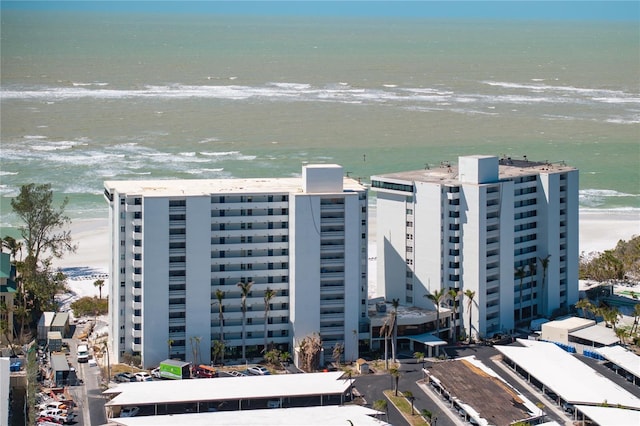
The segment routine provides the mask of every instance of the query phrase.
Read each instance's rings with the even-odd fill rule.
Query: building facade
[[[377,193],[377,294],[385,296],[386,300],[399,299],[402,304],[434,309],[434,305],[427,295],[438,291],[458,290],[456,326],[475,337],[482,337],[508,332],[536,317],[548,316],[557,309],[566,308],[578,300],[578,170],[563,164],[554,164],[487,156],[465,156],[459,158],[459,165],[444,163],[432,169],[372,176],[372,187]],[[474,292],[473,300],[463,295],[467,290]]]
[[[10,260],[10,254],[6,253],[0,252],[0,321],[2,325],[7,331],[6,335],[13,336],[14,332],[14,314],[15,300],[17,289],[17,285],[15,280],[16,276],[16,270],[15,266]],[[4,332],[0,337],[0,341],[4,341],[6,336]]]
[[[336,342],[344,345],[343,359],[357,359],[359,340],[368,340],[367,293],[367,191],[357,181],[343,177],[343,168],[337,165],[310,165],[303,167],[301,178],[131,181],[105,181],[105,196],[109,204],[111,257],[109,314],[111,344],[118,361],[127,353],[140,356],[145,367],[152,367],[168,357],[201,363],[211,363],[214,341],[222,341],[227,349],[224,357],[240,358],[244,346],[248,357],[261,355],[265,345],[290,352],[307,336],[318,333],[322,339],[326,360],[330,360]],[[248,287],[244,299],[240,283]]]

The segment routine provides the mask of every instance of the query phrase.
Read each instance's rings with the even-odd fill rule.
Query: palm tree
[[[435,304],[436,312],[436,334],[439,338],[440,330],[440,317],[439,313],[441,304],[445,297],[445,293],[444,290],[436,290],[431,294],[425,294],[424,296],[428,298]]]
[[[238,282],[237,285],[241,290],[242,317],[242,359],[246,361],[246,335],[245,331],[246,327],[246,300],[250,292],[253,282],[250,281],[246,283],[242,282]]]
[[[548,259],[552,256],[548,255],[544,258],[540,257],[538,259],[543,269],[543,274],[541,287],[542,305],[541,307],[542,313],[545,317],[547,315],[546,308],[546,280],[547,272],[550,260]]]
[[[387,412],[388,405],[387,401],[383,399],[375,400],[372,406],[373,409],[379,412],[384,412],[386,415],[388,421],[388,410]]]
[[[384,337],[384,350],[385,366],[385,370],[389,370],[388,357],[388,339],[392,328],[390,324],[390,319],[388,316],[384,321],[380,329],[379,333],[380,337]]]
[[[583,298],[578,301],[575,305],[576,308],[582,310],[583,317],[586,318],[588,313],[595,314],[595,313],[597,309],[593,303],[589,300],[585,298]]]
[[[414,397],[412,392],[410,391],[405,391],[404,393],[403,391],[403,396],[408,400],[410,401],[411,405],[411,414],[413,417],[414,413],[414,405],[415,397]]]
[[[104,280],[100,279],[94,281],[93,285],[99,289],[99,299],[103,298],[101,296],[101,294],[102,288],[105,284]]]
[[[225,296],[225,292],[217,288],[215,295],[217,300],[219,313],[220,335],[220,341],[224,346],[224,309],[223,300]],[[221,362],[224,363],[224,349],[221,356]]]
[[[392,346],[392,358],[395,363],[396,357],[397,335],[397,310],[399,306],[399,299],[392,299],[392,303],[393,311],[391,312],[392,322],[392,342],[391,340]]]
[[[267,332],[268,319],[270,308],[270,302],[272,298],[276,296],[276,291],[272,290],[268,286],[264,294],[265,311],[264,316],[265,314],[264,323],[264,347],[263,352],[266,353],[268,344],[268,330]]]
[[[453,304],[452,307],[452,325],[453,323],[452,330],[452,341],[455,343],[457,340],[457,299],[460,294],[460,291],[456,289],[450,289],[446,295],[451,299]]]
[[[103,340],[103,350],[106,356],[107,368],[107,383],[110,381],[111,377],[111,370],[109,354],[108,343],[106,339],[104,342]]]
[[[536,280],[537,268],[536,269],[537,263],[535,258],[530,260],[529,265],[530,288],[530,309],[529,318],[533,317],[533,311],[534,301],[533,297],[534,291],[534,281]]]
[[[9,236],[5,236],[1,241],[0,249],[5,248],[9,251],[11,257],[13,258],[14,262],[18,260],[16,256],[19,251],[22,259],[22,249],[23,245],[22,242],[16,241],[15,238]]]
[[[171,358],[171,353],[172,345],[174,344],[174,340],[173,339],[169,339],[167,340],[168,348],[168,357]]]
[[[398,387],[400,375],[400,372],[398,368],[394,367],[389,370],[389,371],[394,380],[394,395],[398,397]]]
[[[472,314],[473,300],[475,296],[476,292],[472,290],[468,289],[466,290],[465,290],[464,294],[467,298],[467,308],[469,315],[469,329],[468,342],[471,343],[472,335]]]
[[[523,311],[522,302],[523,280],[526,276],[526,273],[523,267],[520,267],[516,269],[515,273],[515,277],[519,279],[520,280],[519,295],[519,321],[522,321],[522,317]]]

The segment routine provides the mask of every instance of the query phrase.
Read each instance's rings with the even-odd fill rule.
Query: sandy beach
[[[68,254],[63,258],[55,261],[54,266],[63,270],[69,277],[68,283],[71,290],[75,293],[72,298],[87,296],[98,296],[98,290],[92,283],[97,279],[105,279],[106,284],[102,289],[103,297],[108,294],[108,279],[103,278],[108,271],[110,251],[109,246],[108,219],[96,219],[94,220],[80,220],[73,222],[71,230],[73,239],[78,247],[76,253]],[[580,211],[580,253],[587,254],[595,253],[614,248],[619,240],[628,240],[635,236],[640,234],[640,212],[612,212]],[[375,243],[375,209],[370,209],[369,234],[369,275],[370,295],[375,295],[376,256]]]

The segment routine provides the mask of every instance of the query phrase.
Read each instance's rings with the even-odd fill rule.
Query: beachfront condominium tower
[[[367,190],[359,182],[343,176],[343,168],[337,165],[309,165],[302,168],[302,177],[270,179],[161,180],[147,181],[105,181],[105,196],[109,204],[111,257],[109,313],[112,351],[120,362],[128,354],[140,356],[144,367],[154,367],[166,357],[207,364],[212,361],[212,348],[222,341],[226,347],[225,358],[242,359],[243,347],[247,358],[263,356],[264,345],[295,354],[295,349],[304,338],[317,333],[322,339],[326,361],[330,360],[336,343],[344,345],[343,359],[357,360],[359,339],[368,340],[367,295]]]
[[[508,332],[534,318],[548,316],[560,308],[566,308],[578,300],[578,170],[561,163],[538,162],[491,156],[460,156],[458,164],[442,163],[436,168],[372,176],[372,187],[377,193],[377,292],[388,300],[399,299],[400,303],[430,309],[435,308],[428,295],[440,291],[456,290],[459,315],[456,324],[462,332],[470,330],[474,338]],[[471,302],[464,294],[468,289],[474,294]]]

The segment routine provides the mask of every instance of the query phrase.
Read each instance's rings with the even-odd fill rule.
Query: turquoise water
[[[340,163],[350,175],[367,182],[372,174],[423,168],[467,154],[491,154],[561,162],[580,168],[580,205],[595,209],[640,209],[640,44],[637,22],[509,21],[360,18],[226,17],[211,15],[186,15],[2,11],[0,118],[0,207],[2,232],[17,223],[8,202],[25,182],[52,183],[56,195],[70,197],[68,212],[72,218],[107,217],[102,181],[111,179],[273,177],[299,175],[303,164],[317,162]]]

